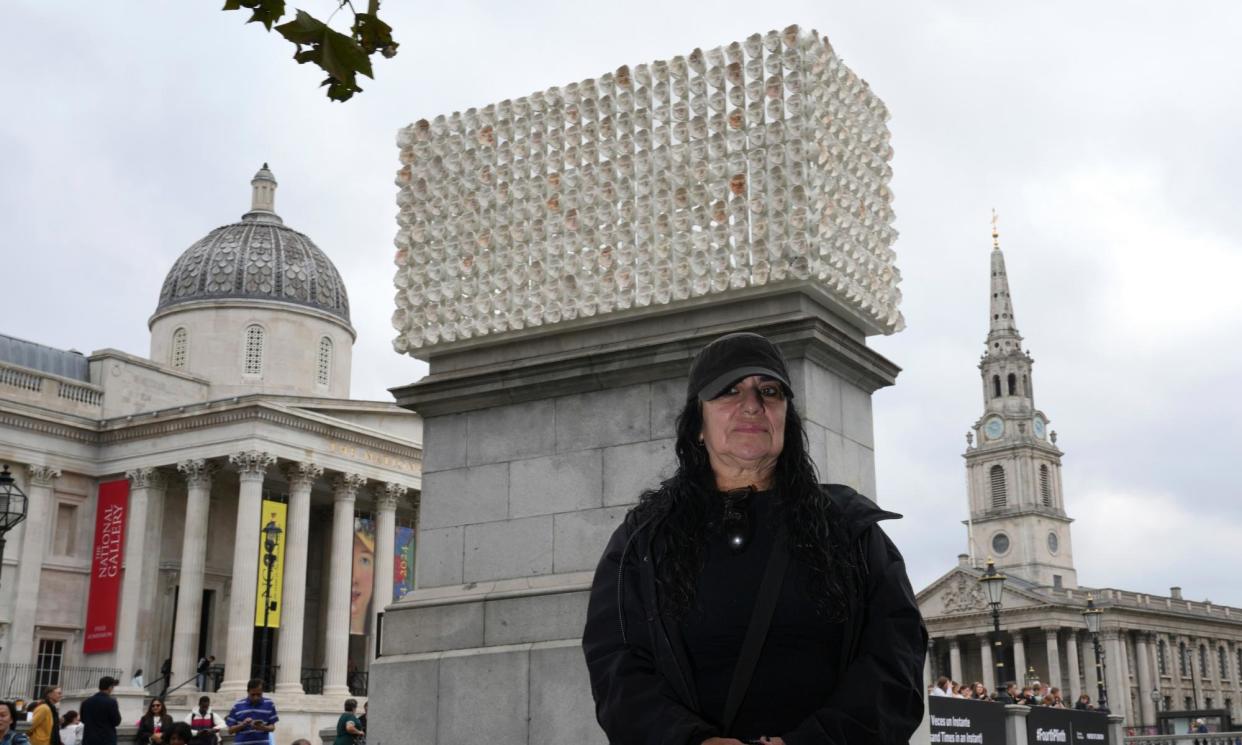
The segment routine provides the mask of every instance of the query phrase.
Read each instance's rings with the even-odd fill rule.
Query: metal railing
[[[1242,745],[1242,731],[1231,731],[1229,732],[1196,733],[1168,735],[1125,736],[1125,745]]]
[[[59,686],[67,690],[93,690],[97,688],[99,680],[105,675],[120,679],[122,671],[116,668],[72,666],[63,666],[58,669],[40,668],[33,664],[25,663],[0,663],[0,698],[9,699],[19,698],[34,699],[41,695],[44,688],[52,686]]]

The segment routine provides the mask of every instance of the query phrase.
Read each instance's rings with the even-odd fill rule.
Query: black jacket
[[[592,587],[583,644],[598,720],[613,745],[697,745],[707,738],[724,734],[697,714],[697,700],[686,652],[677,635],[667,633],[673,623],[659,611],[654,564],[661,554],[658,526],[648,522],[634,527],[628,519],[615,531],[599,563]],[[851,599],[837,681],[824,706],[791,731],[781,734],[788,745],[894,745],[906,743],[923,718],[922,673],[928,638],[899,552],[876,523],[901,516],[883,510],[847,486],[829,485],[825,487],[863,566],[865,578],[858,596]]]
[[[117,745],[116,727],[122,722],[116,699],[105,692],[101,691],[84,700],[80,708],[80,717],[84,727],[82,745]]]

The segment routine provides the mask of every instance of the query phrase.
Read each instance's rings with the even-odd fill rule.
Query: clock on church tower
[[[1047,417],[1034,406],[1032,367],[1033,359],[1024,348],[1016,325],[1005,266],[994,218],[991,266],[989,332],[979,366],[985,410],[974,425],[965,456],[968,473],[970,554],[979,562],[992,555],[999,570],[1044,586],[1077,587],[1073,564],[1070,535],[1071,520],[1065,511],[1061,477],[1061,452],[1049,438]]]

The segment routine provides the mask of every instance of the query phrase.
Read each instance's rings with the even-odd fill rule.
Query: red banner
[[[111,651],[115,645],[116,621],[121,589],[123,552],[129,485],[128,479],[100,483],[96,511],[96,525],[89,591],[84,644],[84,653],[90,654]]]

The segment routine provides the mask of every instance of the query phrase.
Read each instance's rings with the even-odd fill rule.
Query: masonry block
[[[383,653],[407,654],[478,647],[484,644],[485,631],[483,601],[475,602],[393,609],[385,613],[383,644]]]
[[[453,527],[435,530],[420,530],[418,538],[418,558],[416,564],[416,587],[438,587],[464,583],[463,541],[464,537],[464,527]]]
[[[465,527],[465,560],[464,581],[471,582],[546,574],[553,572],[553,517],[539,516]]]
[[[588,595],[586,591],[496,599],[485,602],[484,644],[490,646],[571,639],[580,639],[585,624]]]
[[[369,700],[368,736],[373,743],[429,743],[437,728],[439,688],[439,660],[433,657],[412,659],[407,655],[392,657],[382,657],[373,662],[369,671],[369,687],[373,694]],[[388,692],[400,691],[400,695],[373,695],[381,691]],[[412,733],[426,733],[426,738],[413,738]]]
[[[601,507],[603,483],[601,450],[596,449],[515,461],[510,464],[509,516],[515,518]]]
[[[559,573],[579,571],[594,571],[611,534],[621,522],[626,512],[627,507],[613,507],[602,509],[555,515],[555,537],[554,572]]]
[[[842,427],[840,431],[844,436],[868,448],[874,448],[874,428],[871,396],[866,392],[851,385],[842,385],[841,393]]]
[[[424,422],[424,442],[422,475],[436,471],[465,466],[467,449],[467,416],[463,414],[428,417]]]
[[[651,383],[651,420],[652,438],[676,438],[676,419],[685,405],[687,378],[676,378]]]
[[[476,466],[433,472],[424,476],[424,493],[429,495],[421,505],[420,526],[430,529],[504,520],[508,516],[509,466],[506,462],[484,466]]]
[[[446,653],[441,660],[437,739],[438,743],[527,743],[529,659],[527,650],[520,647],[476,650],[469,654]],[[418,700],[402,695],[401,700],[407,701],[411,707],[418,706]],[[407,742],[398,737],[392,743]]]
[[[472,465],[492,463],[555,453],[555,403],[549,399],[529,402],[473,411],[468,414],[468,436],[467,461]]]
[[[643,491],[658,486],[661,481],[671,476],[675,468],[674,439],[662,439],[612,447],[603,450],[603,505],[608,506],[635,503]]]
[[[594,702],[591,695],[589,677],[584,663],[580,642],[536,644],[530,651],[530,743],[573,743],[577,745],[607,745],[607,739],[592,715],[584,716],[582,712],[594,712]]]
[[[615,389],[565,396],[556,399],[556,449],[561,452],[604,447],[650,439],[651,430],[650,385],[643,384]]]

